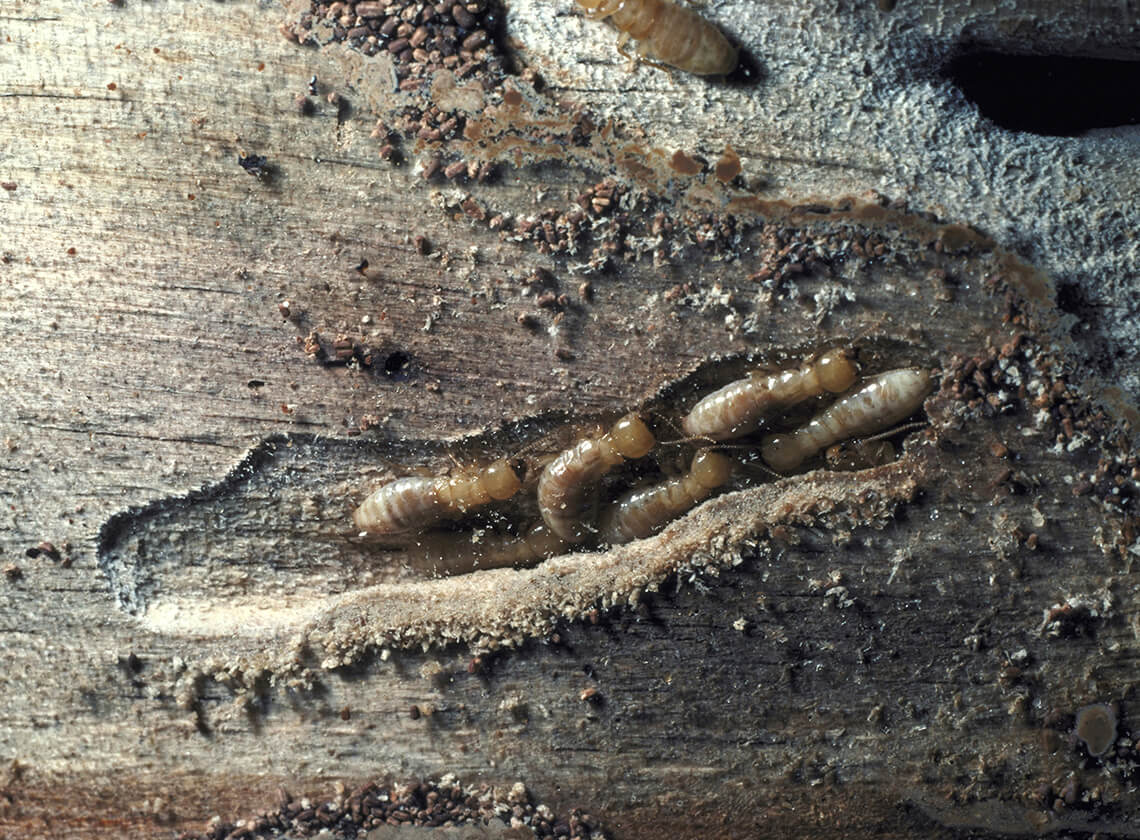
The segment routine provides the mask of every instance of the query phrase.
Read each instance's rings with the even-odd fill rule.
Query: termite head
[[[828,391],[832,393],[841,393],[851,387],[858,375],[858,365],[854,360],[852,351],[848,349],[838,349],[825,352],[815,363],[817,376],[821,385]]]
[[[609,435],[615,450],[628,460],[643,457],[653,448],[656,442],[653,434],[639,417],[635,414],[629,414],[618,421],[612,429]]]
[[[803,455],[795,438],[789,435],[766,435],[761,444],[761,454],[764,461],[773,469],[779,472],[788,472],[799,466],[803,460]]]
[[[708,449],[702,449],[694,457],[690,468],[693,476],[702,487],[712,489],[719,487],[727,482],[732,474],[733,462],[728,457]]]
[[[483,474],[483,485],[490,496],[494,499],[500,501],[512,498],[521,488],[521,482],[516,471],[506,459],[500,459],[487,466]]]

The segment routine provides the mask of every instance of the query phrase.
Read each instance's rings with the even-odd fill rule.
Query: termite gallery
[[[594,505],[602,478],[619,464],[646,456],[658,443],[642,418],[630,413],[603,434],[588,437],[550,458],[538,479],[536,501],[542,522],[504,533],[496,529],[429,531],[441,519],[457,516],[490,501],[512,498],[520,488],[519,477],[505,460],[449,478],[401,478],[379,488],[354,512],[359,529],[379,535],[419,532],[406,548],[405,566],[428,574],[451,575],[487,568],[528,566],[580,544],[614,545],[647,537],[730,483],[736,473],[734,460],[707,447],[696,452],[688,472],[626,493],[606,507],[599,526]],[[755,446],[770,468],[787,473],[818,452],[843,440],[871,436],[828,452],[828,469],[860,469],[888,463],[896,455],[892,445],[875,437],[916,412],[933,386],[928,371],[911,367],[878,374],[846,393],[804,426],[737,447]],[[857,372],[850,350],[833,350],[782,374],[757,374],[732,383],[699,401],[682,422],[687,432],[702,432],[696,440],[741,437],[753,432],[760,421],[780,421],[778,415],[800,402],[826,393],[850,389]]]
[[[607,19],[620,31],[618,49],[624,57],[626,42],[631,39],[638,41],[638,54],[652,62],[660,62],[697,75],[727,75],[736,68],[738,61],[737,51],[714,25],[693,11],[670,0],[576,0],[590,19]]]

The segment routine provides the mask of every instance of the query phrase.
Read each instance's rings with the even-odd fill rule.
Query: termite
[[[674,477],[654,486],[634,490],[625,494],[602,515],[601,538],[612,545],[620,544],[646,537],[710,496],[714,490],[727,482],[732,474],[733,463],[728,457],[703,448],[694,456],[689,471],[683,475]]]
[[[400,478],[383,485],[366,498],[353,514],[354,521],[361,531],[376,535],[397,534],[426,527],[446,517],[461,515],[470,509],[495,501],[510,499],[521,487],[520,479],[506,459],[500,459],[483,468],[449,477],[412,477]]]
[[[700,400],[681,422],[685,431],[690,437],[722,440],[742,436],[753,431],[765,415],[828,392],[840,393],[848,389],[855,381],[858,369],[849,350],[831,350],[797,368],[773,375],[755,371],[746,378],[732,382]]]
[[[875,376],[854,392],[839,399],[804,426],[789,433],[767,436],[761,444],[761,456],[774,471],[786,472],[796,468],[804,460],[824,448],[845,439],[873,434],[896,424],[917,411],[933,386],[929,372],[919,369],[899,369]]]
[[[493,533],[475,533],[427,532],[416,540],[422,554],[409,561],[408,565],[438,576],[452,576],[482,569],[505,568],[524,568],[563,552],[568,544],[553,532],[545,523],[539,522],[519,536]]]
[[[589,18],[599,20],[607,18],[619,32],[618,51],[626,58],[625,44],[632,39],[638,42],[637,54],[653,63],[660,62],[697,75],[727,75],[736,68],[738,61],[737,51],[718,28],[692,10],[671,0],[576,0]]]
[[[596,438],[586,438],[573,447],[563,452],[546,466],[539,480],[537,494],[539,508],[544,521],[555,534],[570,543],[582,542],[593,530],[585,520],[586,497],[590,487],[612,468],[625,460],[639,458],[648,453],[656,443],[654,436],[642,420],[633,413],[622,418],[606,433]]]

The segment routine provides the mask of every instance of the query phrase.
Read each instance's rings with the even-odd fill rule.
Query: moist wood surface
[[[422,179],[423,160],[450,149],[405,141],[403,166],[380,158],[374,125],[411,101],[390,94],[387,68],[339,46],[299,48],[276,30],[294,11],[268,4],[125,3],[89,6],[13,3],[0,7],[0,176],[6,235],[0,246],[0,320],[10,348],[0,372],[0,687],[0,837],[168,836],[273,808],[277,787],[328,797],[336,783],[459,776],[464,782],[525,783],[537,801],[589,810],[615,838],[783,836],[1004,836],[1066,830],[1135,837],[1135,581],[1134,456],[1118,434],[1130,394],[1102,392],[1112,368],[1089,369],[1081,330],[1054,309],[1054,281],[1025,267],[1006,228],[975,234],[968,213],[937,220],[864,193],[876,184],[830,157],[843,140],[824,130],[771,185],[749,170],[723,185],[711,171],[728,137],[710,127],[704,174],[688,180],[661,164],[700,130],[701,98],[667,92],[655,72],[611,73],[598,102],[630,87],[674,103],[684,128],[648,139],[627,126],[566,148],[549,141],[594,101],[554,72],[546,93],[517,78],[529,115],[503,118],[524,152],[481,149],[501,170],[489,183]],[[611,592],[619,606],[569,621],[521,612],[544,632],[471,665],[478,643],[390,649],[355,648],[334,607],[376,583],[419,581],[351,537],[349,512],[381,477],[552,451],[636,408],[668,439],[694,400],[759,363],[777,367],[852,341],[868,374],[910,364],[937,370],[941,382],[899,463],[865,473],[783,480],[755,473],[659,539],[625,549],[661,579]],[[582,254],[553,254],[501,235],[466,200],[518,218],[567,207],[610,176],[628,196],[591,219]],[[288,608],[315,615],[321,635],[288,670],[299,625],[283,620],[264,633],[210,630],[243,598],[265,614]],[[492,613],[506,575],[439,583],[447,599],[416,628]],[[1125,7],[1082,5],[1085,24],[1025,3],[1044,48],[1082,39]],[[1072,734],[1076,710],[1096,702],[1118,704],[1121,741],[1096,758]],[[132,598],[180,608],[186,621],[149,622]],[[1120,184],[1109,166],[1084,200],[1107,207]],[[147,586],[107,560],[116,549],[137,562],[144,541]],[[269,176],[249,175],[238,154],[267,156]],[[1033,256],[1056,246],[1030,223]],[[822,25],[821,42],[844,31],[843,15]],[[700,546],[703,567],[693,569],[678,546]],[[603,271],[585,269],[595,247],[610,255]],[[351,664],[322,668],[321,644]],[[314,114],[297,109],[315,74]],[[1097,239],[1087,260],[1119,260]],[[606,252],[617,216],[626,246]],[[938,21],[975,14],[944,3]],[[739,144],[760,151],[773,137],[755,135]],[[560,594],[539,569],[527,581]],[[463,102],[462,85],[432,94]],[[676,227],[653,232],[658,212]]]

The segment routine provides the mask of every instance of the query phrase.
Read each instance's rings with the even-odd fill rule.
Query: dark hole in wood
[[[1091,129],[1140,124],[1140,62],[1083,57],[1010,55],[992,51],[970,51],[955,56],[943,67],[943,75],[956,85],[986,118],[1005,129],[1049,136],[1077,136]]]
[[[383,367],[385,375],[392,378],[403,378],[408,375],[410,363],[410,358],[408,354],[402,351],[394,351],[385,358]]]

